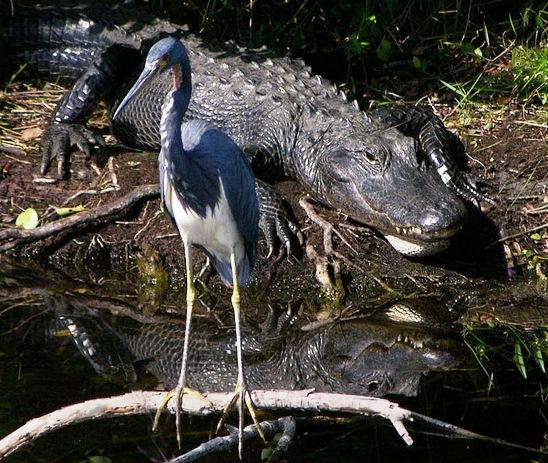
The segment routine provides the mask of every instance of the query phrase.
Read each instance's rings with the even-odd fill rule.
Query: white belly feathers
[[[220,196],[219,201],[213,210],[209,206],[206,210],[206,218],[201,217],[191,209],[183,206],[169,180],[166,172],[163,184],[165,189],[164,194],[166,206],[174,218],[183,241],[200,245],[225,262],[229,263],[231,251],[234,250],[238,262],[244,257],[245,248],[225,195],[224,185],[220,179]]]

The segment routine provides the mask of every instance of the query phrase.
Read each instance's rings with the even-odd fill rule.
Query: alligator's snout
[[[385,229],[384,233],[386,238],[394,248],[404,255],[420,257],[438,253],[448,248],[453,238],[461,229],[466,219],[466,208],[461,200],[449,191],[443,191],[441,184],[439,193],[445,193],[443,198],[417,198],[415,207],[401,212],[400,217],[408,217],[403,223],[411,225],[394,226],[392,231]],[[430,194],[435,195],[432,190]]]

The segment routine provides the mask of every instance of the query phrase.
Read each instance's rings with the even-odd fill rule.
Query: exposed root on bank
[[[321,217],[314,209],[308,198],[304,197],[299,200],[299,204],[304,210],[309,218],[323,229],[323,243],[326,256],[334,255],[333,244],[333,234],[339,237],[344,244],[355,253],[357,254],[357,252],[341,233],[329,222]]]
[[[541,454],[548,454],[548,450],[539,450],[478,434],[400,407],[395,403],[385,399],[354,395],[347,395],[331,393],[317,393],[311,390],[299,391],[278,390],[274,391],[263,391],[255,390],[250,393],[253,402],[257,408],[280,411],[312,411],[316,413],[348,413],[381,418],[389,421],[407,445],[413,445],[413,440],[406,429],[404,422],[411,422],[415,425],[426,425],[429,432],[434,432],[442,437],[480,440],[525,450]],[[40,437],[66,426],[92,420],[142,414],[154,414],[165,398],[165,391],[136,391],[124,395],[107,398],[91,400],[82,403],[71,405],[30,421],[4,438],[0,442],[0,460]],[[182,404],[182,410],[190,414],[205,416],[222,413],[233,394],[229,392],[204,394],[212,405],[190,395],[186,395]],[[175,404],[171,401],[165,408],[175,414]]]
[[[315,277],[325,293],[333,300],[339,302],[344,298],[345,292],[344,285],[341,278],[341,272],[340,263],[337,259],[330,262],[326,256],[318,254],[314,247],[310,244],[307,244],[305,249],[307,257],[315,266]]]
[[[41,226],[35,229],[28,230],[19,228],[12,228],[0,230],[0,251],[5,251],[26,244],[50,238],[55,242],[61,242],[67,233],[81,232],[86,229],[109,223],[117,219],[126,215],[133,206],[141,201],[152,199],[159,196],[159,188],[158,184],[139,186],[122,197],[88,211],[84,211],[79,213]]]

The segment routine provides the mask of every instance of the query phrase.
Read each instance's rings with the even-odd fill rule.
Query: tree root
[[[299,204],[304,210],[310,219],[324,230],[323,241],[324,249],[327,256],[334,255],[333,244],[333,234],[339,237],[343,243],[355,253],[357,252],[346,239],[331,223],[324,219],[315,211],[313,206],[307,198],[304,197],[299,200]]]
[[[28,230],[17,228],[11,228],[0,231],[0,251],[4,251],[10,249],[23,245],[48,238],[52,238],[54,242],[62,241],[67,233],[79,232],[83,230],[110,222],[125,215],[136,204],[141,201],[156,198],[159,194],[159,188],[158,184],[151,184],[138,187],[125,195],[102,206],[67,217],[41,226],[35,229]]]
[[[400,407],[396,403],[383,399],[363,396],[328,393],[317,393],[310,390],[306,391],[262,391],[256,390],[251,393],[251,399],[257,408],[276,410],[289,410],[348,413],[377,417],[390,421],[398,434],[407,445],[413,445],[413,440],[405,428],[404,422],[411,422],[415,425],[427,425],[430,433],[433,429],[440,435],[448,438],[473,439],[480,440],[521,449],[541,454],[548,454],[548,450],[539,450],[474,433],[458,427]],[[155,412],[165,398],[165,391],[136,391],[124,395],[101,399],[90,400],[79,404],[71,405],[30,421],[7,436],[0,440],[0,461],[18,449],[40,437],[65,426],[92,420],[140,414],[150,414]],[[185,396],[182,406],[183,411],[191,414],[206,416],[222,412],[234,393],[211,393],[205,395],[212,405],[207,405],[205,401],[189,395]],[[170,401],[165,408],[175,414],[175,403]]]

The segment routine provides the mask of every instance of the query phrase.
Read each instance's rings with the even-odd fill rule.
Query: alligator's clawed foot
[[[303,237],[299,227],[290,216],[282,199],[278,193],[270,186],[257,180],[256,189],[259,200],[259,205],[260,215],[259,226],[265,236],[268,250],[267,259],[271,257],[275,248],[275,243],[278,239],[285,248],[287,256],[292,255],[292,236],[296,237],[301,246],[303,243]]]
[[[335,255],[340,258],[340,254],[333,250],[333,234],[339,237],[342,242],[355,253],[357,254],[357,252],[341,233],[329,222],[321,217],[315,210],[313,206],[307,198],[301,198],[299,201],[300,206],[302,207],[310,219],[324,230],[323,239],[324,250],[327,256]]]
[[[104,146],[105,142],[101,136],[94,133],[82,125],[78,124],[67,124],[54,122],[48,126],[42,138],[42,159],[40,171],[42,175],[46,174],[52,162],[57,158],[57,174],[58,178],[64,178],[67,173],[67,169],[72,149],[77,148],[85,153],[86,159],[90,159],[91,155],[91,146],[95,145]]]
[[[238,448],[239,458],[242,459],[243,445],[244,415],[244,403],[251,416],[254,424],[256,425],[262,440],[266,442],[266,439],[260,427],[252,401],[251,397],[244,380],[239,379],[236,386],[233,396],[226,406],[220,419],[217,425],[216,431],[217,435],[222,428],[226,419],[236,403],[238,401],[238,413],[239,417],[238,434]]]
[[[179,448],[181,448],[182,439],[181,434],[181,418],[183,399],[184,394],[191,395],[204,402],[208,408],[214,409],[214,407],[211,401],[197,390],[180,385],[179,384],[176,388],[168,392],[156,412],[153,423],[152,431],[156,432],[158,428],[161,415],[169,402],[172,398],[176,398],[175,416],[176,414],[176,435]]]

